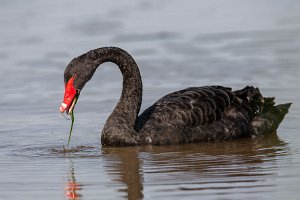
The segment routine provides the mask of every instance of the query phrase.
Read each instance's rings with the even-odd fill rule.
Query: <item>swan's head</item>
[[[63,101],[60,107],[60,112],[62,113],[66,112],[68,114],[72,112],[74,108],[78,98],[80,94],[81,89],[83,88],[87,81],[89,81],[93,75],[95,71],[95,67],[94,67],[92,62],[89,62],[84,53],[83,55],[73,59],[68,65],[65,70],[64,75],[65,90],[64,97]]]

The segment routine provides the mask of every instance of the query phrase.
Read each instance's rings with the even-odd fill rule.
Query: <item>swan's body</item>
[[[259,89],[249,86],[237,91],[233,91],[229,88],[220,86],[193,87],[171,93],[163,97],[138,116],[141,104],[142,96],[142,81],[138,67],[133,58],[125,51],[119,48],[111,47],[106,47],[90,51],[72,60],[66,68],[64,76],[66,88],[64,101],[60,109],[61,112],[71,112],[75,105],[77,97],[87,81],[91,79],[98,66],[105,62],[113,62],[118,66],[123,76],[123,88],[121,96],[114,110],[107,120],[102,132],[101,141],[103,145],[122,146],[129,145],[152,144],[168,144],[191,143],[204,141],[227,140],[241,137],[254,136],[270,132],[275,132],[280,123],[288,111],[290,104],[285,104],[274,106],[273,98],[264,98],[260,93]]]

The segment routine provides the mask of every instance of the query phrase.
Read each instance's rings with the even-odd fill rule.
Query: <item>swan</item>
[[[155,145],[174,144],[193,143],[230,140],[245,137],[256,137],[268,133],[275,132],[291,105],[290,103],[275,105],[274,98],[267,98],[262,96],[258,88],[251,86],[247,86],[239,90],[233,91],[230,87],[216,86],[190,87],[182,90],[176,91],[166,95],[161,98],[139,115],[142,99],[142,81],[138,66],[133,58],[123,49],[116,47],[103,47],[92,50],[73,59],[67,66],[64,73],[65,90],[63,102],[60,107],[60,112],[70,114],[74,108],[81,91],[86,83],[91,79],[96,70],[102,63],[109,62],[115,63],[119,68],[123,77],[123,87],[121,95],[117,104],[113,111],[108,118],[103,128],[101,136],[101,142],[103,146],[126,146],[150,144]]]

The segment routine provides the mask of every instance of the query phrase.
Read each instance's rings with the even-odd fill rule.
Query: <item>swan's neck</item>
[[[123,50],[116,48],[111,47],[109,48],[103,48],[97,49],[94,53],[98,54],[96,62],[97,67],[104,62],[112,62],[116,64],[119,68],[123,76],[123,87],[121,96],[114,110],[108,118],[104,127],[102,133],[101,141],[103,145],[132,145],[136,144],[135,135],[135,131],[134,129],[137,117],[140,109],[142,98],[142,82],[139,70],[137,65],[132,57],[128,53]]]

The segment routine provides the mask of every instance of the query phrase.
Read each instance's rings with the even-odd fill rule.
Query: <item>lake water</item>
[[[140,0],[125,1],[91,0],[87,1],[71,0],[60,1],[16,0],[1,0],[0,5],[0,95],[0,199],[7,199],[135,199],[274,199],[300,199],[300,135],[299,131],[300,109],[300,2],[295,0],[280,1],[266,0],[237,1],[233,0],[217,1],[191,0],[187,1],[171,0],[156,1]],[[87,84],[82,92],[75,111],[76,118],[70,150],[64,151],[67,142],[70,123],[59,114],[58,109],[63,97],[64,88],[63,73],[68,62],[73,58],[89,50],[103,46],[118,46],[128,51],[136,60],[141,70],[144,86],[142,110],[149,106],[164,94],[185,87],[217,84],[229,86],[237,89],[249,84],[259,86],[265,96],[276,96],[279,103],[293,102],[290,112],[278,129],[278,134],[256,140],[246,139],[229,142],[172,146],[155,146],[120,148],[102,148],[100,142],[100,133],[107,117],[113,109],[121,92],[121,74],[113,64],[104,64],[91,81]]]

